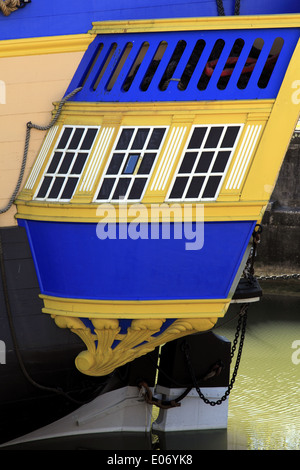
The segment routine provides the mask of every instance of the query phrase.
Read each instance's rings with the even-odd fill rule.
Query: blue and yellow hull
[[[67,327],[80,336],[88,348],[75,359],[78,370],[89,375],[103,375],[164,343],[188,334],[211,329],[219,318],[225,315],[246,262],[255,226],[260,222],[272,192],[285,152],[299,116],[298,84],[300,73],[299,14],[277,16],[276,25],[272,17],[229,17],[95,23],[90,33],[94,39],[83,58],[66,93],[78,88],[78,93],[66,103],[58,120],[48,133],[25,185],[16,202],[18,223],[26,228],[38,276],[45,313],[51,314],[58,326]],[[229,67],[229,58],[235,47],[242,44],[241,50]],[[91,136],[89,144],[84,140],[73,143],[76,135]],[[204,68],[207,72],[205,85],[198,80]],[[218,61],[210,57],[217,43]],[[250,53],[254,45],[259,54],[254,60]],[[201,45],[195,64],[191,58]],[[154,72],[144,79],[152,66]]]

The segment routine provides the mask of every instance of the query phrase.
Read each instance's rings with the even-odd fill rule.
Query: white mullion
[[[219,139],[219,141],[217,145],[214,150],[214,155],[212,159],[211,163],[209,167],[204,181],[199,195],[197,200],[201,200],[202,196],[206,186],[208,179],[215,173],[212,173],[212,169],[217,157],[218,153],[218,152],[220,149],[221,143],[228,127],[228,125],[223,125],[223,130]],[[222,127],[220,126],[213,126],[216,127]],[[213,150],[212,148],[209,150]]]
[[[194,149],[194,151],[196,150],[198,151],[198,155],[195,160],[193,167],[190,173],[189,178],[187,183],[183,194],[182,199],[192,200],[192,198],[186,198],[186,195],[190,185],[192,179],[195,175],[195,170],[200,158],[201,158],[201,152],[203,151],[206,140],[211,128],[212,128],[212,125],[209,125],[205,126],[198,126],[201,127],[207,127],[207,129],[202,141],[201,145],[199,149]],[[193,149],[189,149],[185,151],[193,151]],[[180,166],[179,165],[178,172],[180,168]],[[194,134],[191,134],[191,138],[192,136]]]

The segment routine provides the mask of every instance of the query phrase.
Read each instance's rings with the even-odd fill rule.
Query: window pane
[[[48,197],[51,198],[56,199],[58,196],[65,179],[64,177],[56,177],[53,185],[52,186],[50,193]]]
[[[147,137],[149,132],[149,129],[145,129],[143,128],[138,130],[134,139],[134,141],[131,148],[134,149],[141,149],[143,148]]]
[[[205,189],[202,196],[204,198],[214,198],[220,182],[221,178],[221,176],[211,176],[208,181],[206,185]]]
[[[130,191],[130,193],[128,199],[140,199],[141,196],[147,180],[146,178],[136,178]]]
[[[88,153],[78,153],[77,157],[72,169],[71,173],[74,174],[81,174],[83,168],[88,156]]]
[[[91,148],[98,130],[99,129],[91,128],[89,129],[88,129],[81,145],[81,150],[88,150]]]
[[[185,189],[188,179],[188,177],[177,177],[174,185],[171,192],[170,198],[181,198]]]
[[[76,149],[78,146],[81,138],[83,134],[84,130],[83,128],[77,128],[74,133],[71,139],[71,141],[68,147],[70,149]]]
[[[124,158],[125,154],[126,153],[121,153],[119,154],[114,154],[110,163],[106,174],[118,174],[120,168]]]
[[[97,197],[97,199],[109,199],[111,191],[115,182],[115,178],[105,178],[103,182]]]
[[[77,183],[79,178],[69,178],[66,184],[62,194],[61,197],[61,199],[71,199],[71,197],[72,197]]]
[[[148,154],[144,154],[141,164],[138,171],[138,174],[149,174],[153,165],[156,155],[155,153],[150,153]]]
[[[120,136],[118,143],[116,147],[116,150],[123,150],[127,149],[134,131],[134,129],[123,129],[123,130]]]
[[[193,198],[197,199],[199,197],[200,191],[202,187],[205,177],[203,176],[195,176],[197,177],[193,177],[186,195],[186,198]]]
[[[75,153],[71,152],[67,152],[64,157],[62,161],[61,165],[59,169],[58,174],[66,174],[68,171],[73,160]]]
[[[72,130],[72,128],[70,127],[66,127],[68,128],[65,128],[61,137],[59,144],[58,143],[57,148],[62,149],[64,149],[66,146],[68,140],[71,134]]]
[[[200,159],[198,162],[195,172],[198,173],[206,173],[208,170],[211,163],[212,159],[214,155],[214,152],[202,152],[201,155]]]
[[[186,152],[184,158],[180,167],[179,173],[190,173],[192,170],[196,159],[198,155],[198,153],[196,152]]]
[[[44,179],[37,196],[37,198],[43,198],[45,197],[50,186],[51,180],[52,182],[52,177],[50,177],[46,176]]]
[[[158,129],[154,129],[148,143],[147,148],[147,149],[152,150],[157,149],[159,148],[166,130],[165,128],[156,128]]]
[[[189,149],[193,148],[197,149],[200,148],[204,137],[207,130],[207,127],[198,127],[200,128],[195,128],[189,144],[188,147]]]
[[[218,144],[219,140],[223,130],[223,127],[212,127],[210,130],[210,131],[205,144],[205,148],[216,148]]]
[[[233,147],[240,128],[240,126],[231,126],[227,128],[226,132],[222,141],[221,147],[226,147],[231,148]]]
[[[116,188],[113,195],[113,199],[118,199],[123,198],[126,194],[128,187],[131,181],[131,178],[120,178],[120,180],[119,180]]]
[[[62,152],[55,152],[50,165],[47,171],[47,173],[53,173],[55,172],[57,168],[61,158],[63,154]]]
[[[129,155],[129,156],[126,163],[122,173],[125,174],[133,174],[139,158],[141,156],[138,154],[131,154],[133,155]]]
[[[230,156],[230,152],[228,151],[222,151],[220,152],[219,152],[216,160],[213,166],[212,172],[222,172],[225,170],[228,160]]]

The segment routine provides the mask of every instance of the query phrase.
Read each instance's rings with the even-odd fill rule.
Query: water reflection
[[[230,396],[227,439],[228,443],[228,449],[269,450],[300,450],[300,364],[294,363],[295,351],[292,346],[295,340],[300,340],[300,296],[295,292],[287,296],[272,294],[267,292],[259,303],[251,306],[249,310],[246,338],[241,362],[237,379]],[[218,330],[226,337],[231,338],[234,331],[234,326],[230,324]]]

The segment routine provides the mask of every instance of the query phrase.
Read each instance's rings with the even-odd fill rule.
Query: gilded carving
[[[103,376],[108,374],[117,368],[135,359],[152,351],[158,346],[183,336],[211,329],[217,321],[217,318],[186,319],[179,320],[175,320],[173,324],[160,334],[159,333],[166,319],[146,319],[132,320],[131,325],[127,330],[126,334],[119,333],[121,329],[118,320],[114,319],[90,318],[94,328],[92,332],[79,318],[63,316],[53,315],[56,324],[61,328],[68,328],[73,332],[79,336],[86,346],[87,350],[81,352],[76,358],[75,363],[79,371],[87,375],[96,376]]]

